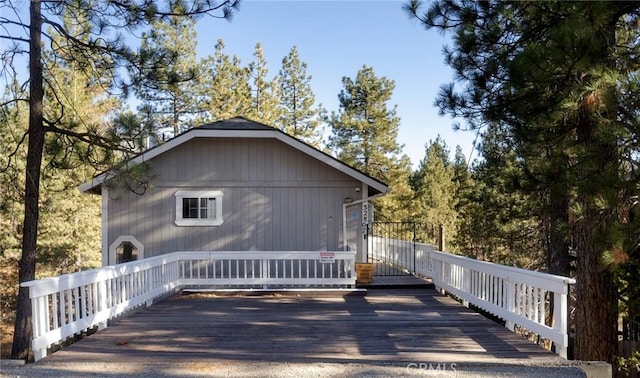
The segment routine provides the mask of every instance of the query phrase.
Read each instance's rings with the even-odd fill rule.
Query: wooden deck
[[[396,276],[374,276],[372,282],[369,284],[356,285],[359,287],[374,289],[392,288],[397,289],[403,288],[407,289],[414,288],[416,289],[421,288],[434,288],[433,282],[429,279],[419,277],[411,275],[398,275]]]
[[[114,322],[108,328],[50,355],[36,364],[116,362],[126,363],[175,363],[253,361],[304,363],[320,362],[398,364],[406,366],[408,362],[466,363],[503,362],[507,360],[558,361],[559,357],[431,289],[406,289],[386,290],[376,289],[366,293],[340,296],[298,294],[250,296],[174,295],[147,308],[141,309]]]

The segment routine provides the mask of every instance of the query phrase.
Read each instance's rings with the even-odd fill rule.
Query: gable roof
[[[164,143],[139,154],[127,162],[139,164],[149,160],[195,138],[271,138],[276,139],[316,159],[369,186],[370,195],[388,192],[388,185],[356,169],[320,150],[273,127],[240,117],[215,122],[190,129]],[[107,177],[107,172],[96,176],[90,181],[80,185],[79,190],[83,192],[99,193],[99,188]]]
[[[198,129],[217,130],[280,130],[273,127],[257,122],[245,119],[244,117],[237,117],[229,119],[223,120],[199,126]]]

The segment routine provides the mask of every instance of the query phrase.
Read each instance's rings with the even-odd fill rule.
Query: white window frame
[[[219,226],[223,224],[222,213],[222,202],[223,192],[219,190],[203,190],[199,191],[177,191],[175,194],[175,205],[176,210],[175,217],[175,224],[178,226]],[[183,198],[196,198],[200,199],[205,198],[210,199],[211,197],[215,199],[215,213],[213,218],[183,218]],[[211,211],[207,213],[210,215]]]
[[[134,245],[138,250],[138,256],[136,261],[144,258],[144,247],[142,243],[132,235],[120,235],[109,247],[109,262],[112,266],[117,263],[117,258],[116,253],[119,246],[125,242],[128,242]]]

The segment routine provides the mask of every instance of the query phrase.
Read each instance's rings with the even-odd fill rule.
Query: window
[[[220,191],[178,191],[175,193],[176,201],[176,215],[175,224],[179,226],[218,226],[223,223],[222,216],[222,199],[223,193]]]
[[[144,247],[134,236],[128,235],[120,235],[109,247],[109,257],[108,264],[119,264],[139,260],[144,258]]]
[[[132,243],[127,241],[120,244],[116,249],[116,264],[118,264],[132,261],[136,261],[138,258],[138,248]]]

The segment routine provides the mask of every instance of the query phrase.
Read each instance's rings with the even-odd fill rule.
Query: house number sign
[[[362,232],[363,240],[367,240],[368,230],[369,208],[369,203],[365,201],[362,205]]]

